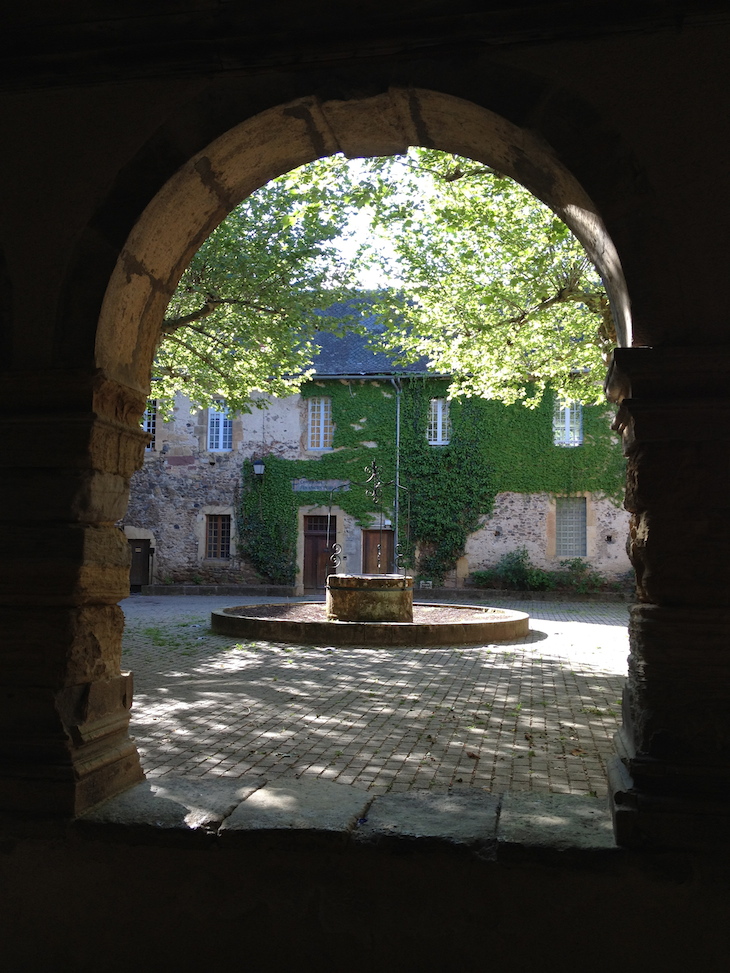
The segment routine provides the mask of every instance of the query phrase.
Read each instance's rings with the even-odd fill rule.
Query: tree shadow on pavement
[[[516,642],[490,646],[410,649],[356,649],[231,640],[188,622],[132,627],[126,643],[124,663],[135,671],[135,699],[131,727],[148,776],[225,777],[259,776],[269,780],[285,777],[318,776],[378,792],[468,786],[490,790],[605,795],[607,759],[614,754],[612,738],[618,727],[623,674],[559,657],[549,635],[538,629]]]

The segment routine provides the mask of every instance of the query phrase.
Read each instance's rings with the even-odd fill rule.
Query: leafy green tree
[[[609,302],[597,272],[565,224],[520,185],[488,167],[449,154],[414,148],[406,156],[371,160],[362,167],[362,179],[354,194],[355,203],[371,212],[372,230],[358,257],[391,279],[401,279],[396,303],[392,295],[381,301],[381,312],[389,319],[391,341],[410,360],[425,357],[435,372],[453,376],[451,394],[492,398],[510,404],[518,400],[537,406],[547,385],[566,397],[588,402],[600,402],[607,358],[616,340]]]
[[[289,395],[308,374],[317,330],[337,323],[317,316],[316,311],[342,296],[352,282],[351,271],[340,247],[347,237],[351,208],[343,204],[336,183],[294,173],[276,179],[247,199],[226,218],[200,248],[182,278],[167,310],[154,366],[153,393],[163,413],[169,413],[175,393],[182,390],[196,407],[207,407],[222,398],[232,412],[250,411],[252,391],[258,389],[277,396]]]
[[[601,281],[581,247],[558,217],[514,181],[483,165],[434,150],[412,149],[405,156],[349,161],[341,157],[320,160],[269,183],[234,210],[198,251],[170,303],[156,360],[154,394],[168,410],[175,390],[183,390],[199,408],[223,397],[232,411],[248,411],[255,388],[274,395],[289,395],[308,376],[317,331],[340,323],[315,312],[352,293],[356,283],[368,280],[371,302],[388,324],[386,339],[404,360],[426,359],[434,372],[452,376],[451,394],[538,404],[547,385],[567,398],[599,402],[606,357],[616,340],[609,305]]]

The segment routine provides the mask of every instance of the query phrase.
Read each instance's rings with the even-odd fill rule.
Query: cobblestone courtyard
[[[430,787],[469,786],[487,789],[605,796],[607,759],[614,754],[612,738],[620,723],[620,700],[628,653],[626,604],[499,601],[499,605],[531,613],[531,634],[513,642],[464,648],[354,649],[239,640],[209,632],[210,611],[223,606],[275,600],[210,597],[130,597],[121,604],[127,616],[122,667],[133,671],[136,685],[131,725],[148,778],[179,777],[324,777],[378,793]]]

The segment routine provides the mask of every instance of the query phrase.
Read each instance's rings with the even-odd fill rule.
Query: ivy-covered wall
[[[623,491],[624,461],[615,436],[611,432],[605,407],[583,408],[583,445],[569,448],[553,445],[553,397],[547,394],[536,410],[476,398],[451,401],[452,436],[447,446],[429,446],[426,434],[429,401],[446,395],[448,382],[425,378],[402,379],[400,445],[400,539],[410,564],[420,574],[438,579],[451,569],[464,551],[467,537],[479,527],[480,517],[491,513],[496,495],[503,492],[568,494],[586,492],[610,497],[618,505]],[[386,379],[378,381],[348,380],[310,382],[302,388],[302,397],[330,396],[335,427],[333,449],[298,461],[267,455],[265,477],[254,477],[250,461],[244,461],[239,525],[244,554],[257,569],[284,585],[296,581],[297,509],[334,503],[365,527],[372,525],[373,499],[366,491],[367,468],[375,460],[383,486],[382,513],[392,519],[396,457],[396,387]],[[349,481],[351,487],[331,493],[332,488],[294,492],[291,481],[300,479],[312,481]],[[412,563],[417,546],[418,564]]]

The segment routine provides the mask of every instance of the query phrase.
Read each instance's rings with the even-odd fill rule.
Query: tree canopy
[[[608,300],[599,275],[566,225],[519,184],[484,165],[431,150],[413,149],[406,156],[369,161],[370,177],[355,200],[370,207],[373,227],[385,249],[372,234],[360,256],[388,275],[402,277],[397,303],[391,294],[380,306],[384,316],[394,306],[397,314],[389,316],[391,339],[411,359],[425,356],[437,373],[453,375],[451,394],[476,395],[511,403],[520,399],[534,406],[548,385],[564,396],[594,403],[600,400],[606,360],[617,339]]]
[[[238,206],[203,243],[185,272],[168,307],[153,368],[152,392],[163,412],[169,412],[176,391],[184,392],[195,406],[206,407],[223,398],[232,412],[249,411],[252,391],[259,389],[278,396],[291,394],[308,373],[314,349],[313,340],[321,323],[316,311],[336,299],[354,279],[340,248],[349,235],[348,222],[352,213],[333,182],[294,172],[272,181]]]
[[[350,162],[339,156],[319,161],[274,180],[231,213],[198,251],[169,305],[155,366],[154,395],[168,408],[175,390],[183,391],[200,407],[223,397],[232,411],[247,410],[255,388],[276,395],[290,394],[307,377],[317,330],[339,326],[336,320],[316,313],[368,283],[370,303],[388,324],[387,339],[403,360],[427,359],[435,372],[453,376],[451,393],[535,404],[548,384],[564,397],[598,402],[607,354],[616,341],[609,306],[600,278],[566,225],[517,183],[484,165],[433,150],[411,149],[407,155]]]

